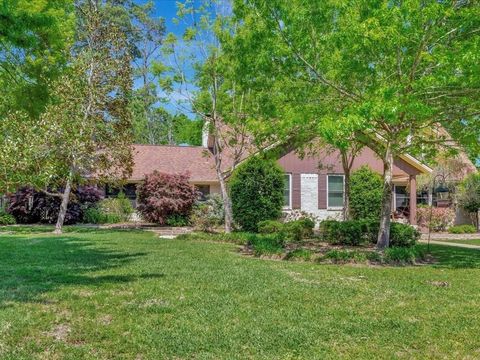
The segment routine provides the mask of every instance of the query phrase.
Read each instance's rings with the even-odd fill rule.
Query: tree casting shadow
[[[140,276],[126,275],[107,275],[101,276],[89,275],[89,273],[119,267],[140,257],[146,253],[127,253],[115,252],[111,250],[95,248],[91,241],[70,235],[66,237],[45,236],[33,237],[10,237],[0,238],[0,307],[4,307],[9,302],[35,302],[40,301],[39,296],[44,293],[52,291],[64,285],[83,285],[96,287],[106,283],[124,283],[140,279]],[[148,274],[141,277],[159,277],[163,274]]]

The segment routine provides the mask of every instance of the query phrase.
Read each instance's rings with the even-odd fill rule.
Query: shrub
[[[172,227],[181,227],[188,226],[190,223],[188,217],[187,217],[183,215],[173,214],[175,215],[171,215],[166,219],[165,224]]]
[[[257,226],[258,230],[259,233],[263,234],[282,233],[284,230],[284,223],[281,222],[276,220],[263,220],[265,221],[260,221]]]
[[[224,221],[224,214],[223,201],[219,195],[210,195],[206,201],[198,202],[194,205],[191,217],[191,221],[195,228],[202,231],[208,232],[212,232],[214,228],[220,226]]]
[[[477,229],[480,229],[480,173],[471,173],[466,177],[460,185],[458,189],[458,201],[460,206],[466,211],[474,215],[475,220],[477,224]]]
[[[277,234],[268,234],[262,235],[254,234],[250,235],[248,243],[253,248],[254,256],[266,255],[279,254],[283,252],[285,242],[281,235]]]
[[[353,172],[350,178],[350,213],[352,218],[357,220],[361,219],[378,220],[380,216],[381,205],[382,201],[383,185],[382,177],[367,166],[363,166],[355,172]]]
[[[238,167],[234,172],[229,182],[234,220],[238,223],[243,230],[253,232],[258,232],[257,223],[264,220],[275,220],[280,218],[284,200],[283,194],[284,190],[284,172],[274,161],[264,160],[258,157],[253,157]]]
[[[455,219],[455,210],[448,208],[441,208],[426,206],[419,206],[417,210],[417,221],[418,225],[425,228],[429,228],[431,226],[432,231],[446,231],[453,223]],[[431,223],[430,220],[430,215],[431,217]]]
[[[109,223],[112,223],[113,220],[117,219],[116,223],[117,222],[124,222],[129,220],[134,210],[130,200],[126,198],[124,193],[120,192],[116,198],[108,198],[101,201],[97,205],[100,212],[110,219]]]
[[[418,260],[424,258],[425,254],[421,248],[417,247],[411,247],[407,248],[403,247],[391,247],[384,250],[384,261],[388,263],[405,264],[414,264]]]
[[[180,240],[208,241],[221,242],[233,243],[239,245],[246,245],[254,234],[249,233],[239,232],[233,232],[231,233],[220,233],[216,234],[206,233],[197,233],[183,234],[178,236],[177,239]]]
[[[16,224],[16,221],[14,216],[10,214],[9,214],[2,210],[0,210],[0,225],[12,225]]]
[[[353,256],[351,251],[345,250],[340,250],[334,249],[327,252],[326,252],[321,260],[331,260],[332,262],[339,263],[343,263],[347,262],[351,260]]]
[[[175,175],[162,173],[155,171],[153,173],[146,176],[144,182],[138,188],[138,205],[137,209],[146,220],[160,224],[165,224],[168,218],[174,215],[188,217],[192,210],[193,205],[198,197],[198,193],[193,185],[190,184],[188,175],[184,174],[179,174]]]
[[[391,223],[390,230],[390,247],[413,247],[419,239],[421,235],[419,231],[412,226],[407,224],[395,223]]]
[[[343,221],[343,222],[332,220],[325,220],[320,225],[320,229],[322,234],[322,238],[327,242],[334,244],[352,246],[357,246],[364,242],[365,242],[364,235],[365,234],[363,224],[361,221]]]
[[[294,242],[299,242],[303,240],[306,236],[305,236],[309,229],[305,229],[305,224],[304,222],[300,220],[295,220],[297,221],[291,221],[287,223],[284,224],[284,230],[285,236],[287,241]]]
[[[376,243],[379,229],[379,222],[368,220],[359,220],[345,221],[325,220],[320,225],[320,230],[324,241],[334,244],[350,246],[357,246],[366,243]],[[413,227],[407,224],[391,223],[390,232],[390,246],[406,247],[413,246],[420,237],[420,233]]]
[[[100,208],[96,207],[92,207],[85,210],[83,218],[84,223],[93,224],[113,224],[117,223],[122,222],[121,218],[118,214],[110,213],[106,213]]]
[[[476,233],[477,231],[476,227],[472,225],[455,225],[457,226],[453,226],[448,229],[448,232],[454,234],[467,234]]]
[[[287,253],[285,260],[295,260],[310,261],[314,253],[312,250],[300,248],[301,249],[296,249]]]
[[[27,224],[40,222],[45,223],[55,223],[57,218],[61,202],[60,198],[46,195],[44,192],[37,191],[32,188],[27,187],[23,187],[14,194],[10,196],[7,212],[15,217],[17,223]],[[101,198],[101,192],[94,186],[87,185],[78,187],[72,191],[69,202],[65,219],[65,224],[73,224],[81,221],[84,213],[87,209],[95,205]]]
[[[303,218],[303,219],[292,221],[286,223],[282,223],[278,221],[272,220],[267,220],[259,222],[257,226],[259,233],[264,234],[277,234],[284,237],[288,241],[299,242],[302,240],[313,236],[313,229],[315,225],[312,219],[307,218]]]

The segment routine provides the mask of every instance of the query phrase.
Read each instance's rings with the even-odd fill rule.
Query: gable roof
[[[140,181],[144,179],[146,174],[149,174],[156,170],[165,173],[189,173],[192,182],[216,182],[217,180],[213,158],[207,148],[199,146],[181,146],[159,145],[133,145],[133,155],[134,161],[133,170],[129,180],[132,181]]]

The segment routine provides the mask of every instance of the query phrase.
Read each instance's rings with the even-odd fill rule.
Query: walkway
[[[442,245],[456,247],[473,249],[480,250],[480,246],[454,242],[442,241],[435,240],[431,240],[430,243],[431,244],[438,245]],[[429,243],[428,242],[428,240],[424,239],[422,239],[418,242],[425,244]],[[477,237],[478,239],[478,234]]]

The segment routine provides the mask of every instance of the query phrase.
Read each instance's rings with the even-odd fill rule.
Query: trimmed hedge
[[[284,172],[275,161],[262,159],[256,155],[241,165],[234,172],[229,182],[230,192],[232,204],[233,216],[236,223],[240,226],[243,231],[257,232],[257,225],[259,221],[270,220],[274,220],[280,218],[284,200],[283,192],[285,183]]]
[[[448,229],[448,232],[454,234],[469,234],[476,233],[477,231],[476,227],[472,225],[455,225],[457,226],[453,226]]]
[[[299,242],[304,239],[311,238],[313,235],[313,230],[315,225],[314,221],[308,218],[303,218],[301,219],[284,223],[278,221],[272,220],[268,220],[259,222],[257,226],[258,228],[258,232],[262,234],[277,234],[283,237],[286,241],[291,242]]]
[[[375,221],[367,220],[337,221],[333,220],[325,220],[320,225],[320,230],[324,241],[337,245],[356,246],[369,243],[375,244],[377,241],[377,237],[379,229],[379,222]],[[417,241],[420,237],[420,233],[413,227],[409,225],[398,223],[391,223],[390,232],[390,246],[395,247],[409,247],[414,246]]]
[[[355,172],[353,172],[350,178],[350,212],[352,219],[357,220],[365,219],[374,220],[379,220],[383,193],[383,182],[382,177],[367,166],[363,166]]]

